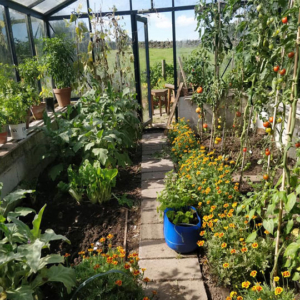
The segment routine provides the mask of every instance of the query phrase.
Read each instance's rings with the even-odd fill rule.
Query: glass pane
[[[73,12],[78,12],[87,13],[87,5],[86,0],[80,0],[71,4],[65,8],[61,10],[52,16],[56,16],[69,15]]]
[[[172,0],[156,0],[152,1],[154,2],[154,8],[163,8],[172,7]]]
[[[33,17],[31,17],[32,28],[34,41],[36,55],[39,57],[42,56],[43,52],[42,51],[43,47],[41,38],[47,37],[46,36],[44,24],[45,23],[41,20]]]
[[[194,50],[197,49],[200,44],[199,34],[197,30],[196,32],[197,23],[194,12],[193,10],[189,10],[185,11],[175,12],[176,39],[177,51],[177,62],[179,57],[180,57],[183,63],[183,68],[187,74],[191,74],[191,70],[186,70],[184,63],[185,59],[189,57]],[[182,77],[180,67],[177,63],[178,78],[178,82],[182,81]]]
[[[13,63],[12,62],[9,45],[8,46],[7,34],[4,21],[4,11],[3,6],[0,6],[0,63],[9,64]]]
[[[199,3],[199,0],[175,0],[175,6],[184,6],[191,5],[195,5]]]
[[[24,6],[28,6],[34,3],[35,2],[37,1],[35,0],[13,0],[13,1],[23,5]]]
[[[125,11],[130,10],[130,7],[129,0],[109,0],[111,1],[104,0],[98,1],[100,0],[90,0],[90,7],[92,10],[92,11],[96,13],[101,11],[104,12],[108,12],[113,11],[113,7],[115,6],[118,11]]]
[[[27,58],[32,57],[29,40],[28,36],[28,32],[26,20],[26,15],[20,13],[10,9],[10,16],[12,25],[12,29],[17,58],[18,59],[18,63],[22,63],[25,58]]]
[[[64,0],[46,0],[35,6],[32,8],[37,11],[42,13],[46,13],[53,8],[54,8],[60,4],[66,1]]]
[[[151,8],[151,1],[149,0],[132,0],[132,4],[133,10],[146,10]]]
[[[146,73],[147,74],[146,56],[145,41],[145,27],[144,23],[140,22],[137,22],[138,37],[139,51],[140,76],[141,84],[142,99],[143,117],[143,122],[147,122],[150,118],[149,111],[148,88],[147,79]]]

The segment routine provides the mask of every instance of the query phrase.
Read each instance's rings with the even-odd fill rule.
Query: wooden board
[[[178,57],[178,60],[180,68],[184,83],[185,87],[186,88],[187,88],[187,84],[186,75],[184,71],[182,62],[181,57]]]
[[[183,83],[182,81],[179,85],[179,87],[177,91],[176,97],[171,110],[167,124],[167,128],[169,128],[172,122],[172,120],[174,116],[177,105],[180,97],[181,91],[183,87]]]

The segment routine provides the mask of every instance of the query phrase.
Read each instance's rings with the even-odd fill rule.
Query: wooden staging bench
[[[168,89],[160,89],[158,90],[151,90],[151,99],[152,113],[154,116],[154,102],[158,103],[159,104],[160,112],[160,116],[162,116],[162,104],[166,105],[165,106],[165,108],[166,114],[169,110],[168,99],[167,95],[168,93]],[[156,97],[160,100],[156,101],[154,100],[154,97]],[[162,100],[162,97],[164,97],[164,100]]]

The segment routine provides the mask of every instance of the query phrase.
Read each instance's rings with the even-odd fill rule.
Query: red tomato
[[[205,130],[208,126],[205,122],[203,125],[203,128],[205,128]]]
[[[264,180],[268,180],[269,179],[269,175],[268,174],[264,174],[263,177]]]
[[[281,76],[285,75],[286,71],[286,69],[282,69],[279,73]]]
[[[282,23],[285,24],[288,22],[288,18],[287,17],[283,17],[282,19]]]
[[[266,147],[265,154],[267,156],[269,156],[271,153],[269,149],[267,148]]]
[[[198,87],[197,89],[197,93],[199,93],[199,94],[203,92],[203,88],[202,87]]]
[[[296,148],[299,148],[300,146],[300,142],[298,142],[295,144]]]
[[[273,68],[274,72],[278,72],[279,70],[279,66],[278,65]]]
[[[243,149],[243,152],[247,152],[247,148],[245,146]]]
[[[263,126],[266,128],[270,126],[270,123],[267,121],[263,123]]]
[[[273,123],[273,119],[274,121],[273,117],[270,117],[269,120],[270,123]]]
[[[288,52],[288,57],[291,58],[293,58],[295,54],[294,52],[290,52],[289,54]]]
[[[237,111],[236,114],[237,117],[241,117],[241,112]]]

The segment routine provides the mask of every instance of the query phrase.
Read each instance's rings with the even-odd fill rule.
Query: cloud
[[[163,14],[158,13],[156,14],[150,14],[149,18],[150,24],[153,22],[156,28],[163,29],[170,29],[172,28],[172,24],[171,19],[167,17],[167,16]]]
[[[197,24],[196,19],[195,21],[194,17],[187,17],[186,15],[182,15],[178,17],[176,21],[176,25],[179,26],[189,26],[194,25],[194,28],[196,28]]]

